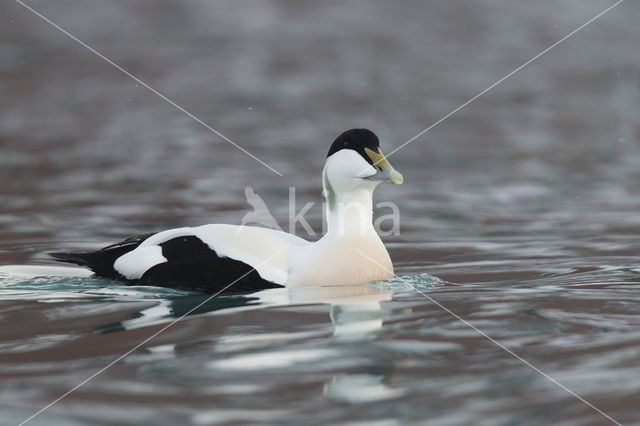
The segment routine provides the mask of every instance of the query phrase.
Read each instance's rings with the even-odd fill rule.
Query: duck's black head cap
[[[340,134],[332,144],[327,156],[328,157],[337,152],[343,149],[351,149],[359,153],[369,164],[373,164],[372,160],[366,153],[364,149],[368,148],[375,152],[378,152],[379,143],[379,139],[371,130],[365,129],[351,129]]]

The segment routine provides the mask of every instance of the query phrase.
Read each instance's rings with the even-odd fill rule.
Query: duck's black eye
[[[335,139],[326,157],[328,157],[343,149],[351,149],[359,153],[369,164],[373,165],[373,162],[369,156],[365,153],[365,148],[368,148],[376,152],[378,151],[379,141],[378,137],[371,130],[365,129],[352,129],[344,132]]]

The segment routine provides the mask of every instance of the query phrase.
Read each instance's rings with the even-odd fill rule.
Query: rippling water
[[[114,365],[32,420],[29,424],[376,424],[599,425],[612,421],[479,333],[478,329],[622,424],[639,424],[640,376],[640,153],[638,112],[640,105],[640,8],[627,1],[389,158],[405,178],[405,185],[378,188],[376,201],[396,201],[401,211],[401,234],[384,238],[400,278],[366,285],[210,296],[148,287],[131,287],[52,265],[46,251],[94,248],[137,233],[215,222],[238,224],[248,209],[242,188],[251,184],[286,229],[290,187],[295,187],[297,210],[314,201],[307,217],[315,231],[321,230],[320,171],[331,139],[349,127],[370,127],[380,135],[385,152],[393,149],[609,6],[601,1],[500,2],[354,1],[350,3],[209,1],[65,2],[32,2],[32,6],[281,172],[279,177],[15,3],[2,5],[0,33],[0,424],[18,424],[114,360]],[[118,361],[120,356],[186,314],[184,318]]]

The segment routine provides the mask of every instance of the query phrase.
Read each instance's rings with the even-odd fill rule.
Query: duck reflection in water
[[[388,283],[371,283],[361,285],[309,287],[294,289],[271,289],[249,294],[235,294],[212,298],[193,311],[188,312],[211,295],[196,294],[163,300],[155,306],[142,311],[134,318],[104,329],[103,332],[143,327],[153,323],[167,322],[167,318],[179,318],[184,315],[227,315],[268,308],[320,304],[330,304],[329,316],[334,330],[327,342],[326,353],[337,348],[341,351],[359,351],[363,342],[374,342],[382,336],[384,320],[392,315],[392,311],[384,303],[392,300],[392,292]],[[363,403],[404,396],[405,390],[392,386],[394,360],[382,358],[374,363],[351,368],[352,372],[346,372],[332,376],[323,386],[323,396],[353,403]],[[207,365],[216,369],[281,368],[306,359],[297,351],[273,351],[269,345],[264,351],[237,354],[220,361],[212,361]],[[260,336],[221,335],[212,340],[174,344],[172,350],[166,345],[161,346],[164,353],[171,350],[175,353],[191,352],[199,349],[208,352],[220,352],[220,340],[241,348],[253,347]]]
[[[381,336],[384,320],[392,315],[392,311],[384,306],[383,302],[390,301],[393,295],[390,291],[371,294],[354,294],[331,300],[330,318],[334,328],[332,341],[348,344],[376,340]],[[356,404],[396,398],[406,394],[404,389],[392,386],[394,367],[393,360],[386,359],[377,361],[375,366],[363,366],[358,372],[335,375],[324,384],[323,395],[328,398],[337,399]]]

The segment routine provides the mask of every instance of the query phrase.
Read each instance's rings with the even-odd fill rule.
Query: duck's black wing
[[[146,234],[132,237],[94,252],[66,253],[50,253],[56,260],[76,264],[87,267],[100,276],[126,281],[129,285],[147,285],[208,292],[217,292],[225,289],[236,292],[246,292],[278,287],[282,286],[262,278],[255,269],[246,263],[229,257],[220,256],[199,238],[193,235],[179,236],[158,244],[161,248],[162,257],[167,260],[149,267],[138,279],[128,279],[114,268],[115,261],[121,256],[135,249],[145,240],[155,234]]]
[[[162,249],[162,256],[168,260],[151,267],[139,279],[132,282],[139,285],[149,285],[207,292],[217,292],[223,290],[238,292],[256,291],[271,288],[277,288],[282,286],[262,278],[256,270],[246,263],[229,257],[220,256],[196,236],[180,236],[159,244]]]

